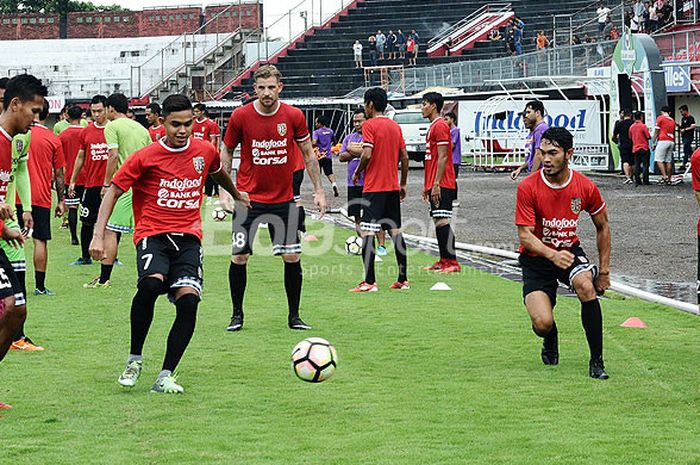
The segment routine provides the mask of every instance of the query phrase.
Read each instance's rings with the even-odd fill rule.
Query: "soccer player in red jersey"
[[[93,120],[80,134],[78,151],[68,190],[70,195],[77,195],[80,186],[76,186],[82,182],[80,215],[81,219],[81,244],[82,254],[80,258],[73,263],[77,265],[88,265],[92,263],[89,252],[89,248],[102,199],[102,191],[107,163],[109,158],[109,149],[104,136],[105,127],[108,121],[106,111],[107,96],[102,95],[94,95],[90,104],[90,110]]]
[[[152,388],[152,392],[165,393],[183,393],[183,389],[176,381],[173,374],[194,332],[197,310],[202,289],[202,222],[200,212],[204,179],[210,173],[243,207],[248,206],[247,196],[239,194],[228,175],[223,171],[220,158],[215,148],[210,144],[190,138],[193,116],[191,101],[183,95],[170,95],[163,103],[163,113],[166,137],[132,154],[123,164],[115,175],[101,205],[90,250],[94,259],[102,259],[105,254],[104,238],[106,226],[118,198],[125,192],[132,188],[135,225],[134,240],[137,250],[138,286],[131,306],[131,346],[126,368],[117,381],[124,387],[133,387],[138,379],[143,363],[142,350],[154,313],[154,306],[159,295],[167,293],[176,308],[176,317],[169,335],[162,370]]]
[[[431,124],[426,137],[426,146],[423,199],[430,204],[430,213],[435,225],[436,237],[440,254],[440,260],[431,266],[424,269],[444,272],[461,272],[461,267],[456,258],[455,235],[450,223],[452,216],[453,203],[456,198],[456,181],[454,167],[452,160],[452,141],[450,125],[440,116],[444,102],[443,96],[436,92],[428,92],[423,96],[422,107],[422,116],[430,120]]]
[[[45,282],[48,259],[48,251],[47,244],[51,237],[51,225],[52,187],[54,185],[57,195],[57,204],[54,216],[61,217],[65,212],[64,196],[65,190],[64,174],[65,160],[61,139],[44,125],[49,113],[49,103],[45,99],[42,111],[38,116],[39,120],[31,129],[31,141],[29,151],[28,167],[31,183],[31,196],[33,223],[33,261],[35,272],[35,295],[54,295],[51,291],[45,287]]]
[[[148,129],[149,133],[153,142],[155,142],[165,136],[165,129],[162,124],[161,117],[161,106],[157,103],[151,103],[145,107],[145,112],[146,118],[150,125]]]
[[[552,127],[543,134],[540,150],[543,157],[543,169],[531,174],[518,186],[515,220],[521,245],[519,259],[522,269],[524,302],[532,321],[533,332],[544,339],[541,355],[544,365],[557,365],[559,360],[557,327],[553,316],[559,280],[575,291],[581,304],[581,318],[590,350],[589,375],[597,379],[608,379],[603,360],[602,314],[597,294],[602,294],[610,285],[609,269],[611,238],[606,206],[596,185],[590,179],[568,167],[573,153],[573,135],[563,127]],[[576,234],[579,216],[583,210],[589,213],[595,226],[600,268],[588,261]]]
[[[407,266],[406,245],[401,232],[401,218],[400,203],[405,199],[408,173],[408,156],[401,129],[398,124],[384,115],[387,104],[387,93],[381,88],[371,88],[364,93],[365,113],[368,119],[362,127],[363,145],[363,153],[353,175],[353,183],[356,183],[364,171],[363,204],[362,221],[360,226],[363,239],[362,256],[365,274],[364,280],[350,292],[374,292],[379,290],[376,283],[374,262],[375,260],[374,235],[388,229],[393,241],[398,267],[398,280],[389,287],[393,289],[406,290],[410,288],[407,276]],[[401,166],[401,180],[399,184],[397,169],[400,160]]]
[[[207,117],[207,112],[206,105],[202,103],[198,103],[194,105],[194,114],[195,118],[192,130],[192,138],[210,142],[218,149],[218,143],[221,131],[217,123]],[[210,178],[207,178],[205,188],[205,194],[207,197],[207,204],[210,204],[213,197],[219,195],[218,185]]]
[[[300,110],[279,101],[279,95],[283,88],[282,75],[274,65],[264,65],[254,73],[254,84],[257,100],[234,110],[225,134],[222,150],[222,160],[226,170],[230,172],[233,151],[241,143],[241,158],[237,176],[237,188],[250,196],[251,207],[248,211],[237,207],[233,217],[233,248],[229,275],[233,312],[227,331],[239,331],[243,325],[243,303],[247,277],[247,262],[252,252],[252,244],[260,222],[268,223],[274,254],[281,255],[284,262],[284,281],[288,304],[288,325],[290,329],[305,330],[311,328],[299,317],[299,310],[302,286],[301,247],[298,232],[298,216],[293,193],[293,171],[295,167],[295,160],[290,148],[295,143],[304,156],[306,167],[314,187],[314,202],[323,215],[326,207],[325,195],[321,184],[318,164],[314,155],[304,114]],[[230,211],[232,207],[231,198],[223,191],[219,199],[223,207]]]
[[[700,207],[700,148],[693,153],[690,161],[691,165],[692,186],[694,191],[696,200]],[[698,223],[698,245],[697,284],[697,301],[700,305],[700,217]]]
[[[0,175],[0,227],[2,231],[2,239],[15,248],[21,248],[24,243],[24,237],[18,229],[6,227],[5,220],[14,220],[13,203],[7,203],[5,198],[13,166],[13,155],[27,149],[23,146],[19,147],[21,138],[13,140],[14,136],[27,133],[30,129],[36,116],[42,111],[44,98],[47,94],[47,88],[33,75],[23,74],[14,77],[7,82],[3,96],[3,110],[0,116]],[[3,359],[26,318],[26,300],[18,278],[4,250],[0,249],[0,360]],[[13,192],[10,200],[15,201]],[[3,408],[8,408],[7,404],[3,404]]]
[[[84,187],[84,175],[77,179],[71,192],[70,185],[73,174],[77,156],[81,146],[81,136],[83,128],[80,124],[82,113],[82,109],[76,105],[68,109],[68,114],[69,126],[60,132],[59,139],[61,143],[66,162],[66,167],[64,173],[66,183],[68,184],[65,197],[65,204],[68,209],[68,223],[71,236],[71,241],[72,245],[78,245],[77,229],[78,213]],[[87,238],[86,250],[92,236]],[[83,264],[76,261],[74,264]],[[84,254],[82,258],[87,258]]]

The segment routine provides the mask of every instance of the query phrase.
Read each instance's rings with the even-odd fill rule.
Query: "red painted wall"
[[[59,37],[59,15],[30,14],[4,14],[0,16],[0,40],[20,40],[43,39],[53,39]]]

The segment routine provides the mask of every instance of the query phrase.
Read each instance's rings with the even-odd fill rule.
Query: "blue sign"
[[[690,67],[687,62],[680,62],[666,61],[664,65],[665,80],[667,92],[674,93],[689,92],[691,88],[690,75]]]

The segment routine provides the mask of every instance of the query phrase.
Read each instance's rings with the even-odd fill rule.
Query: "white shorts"
[[[659,141],[656,148],[654,152],[654,160],[657,162],[671,163],[673,160],[674,142],[670,141]]]

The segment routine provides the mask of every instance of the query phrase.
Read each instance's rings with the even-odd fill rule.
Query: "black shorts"
[[[558,281],[563,283],[571,288],[571,282],[579,273],[590,271],[593,275],[593,279],[597,278],[598,270],[597,266],[593,264],[589,261],[580,245],[576,244],[570,250],[575,256],[573,264],[565,270],[559,268],[551,261],[543,257],[537,256],[531,256],[524,253],[520,253],[519,260],[522,269],[523,287],[523,299],[530,293],[536,291],[544,291],[549,297],[553,307],[556,305],[556,298],[558,285]]]
[[[15,296],[15,306],[22,306],[26,304],[25,296],[23,292],[19,281],[13,269],[13,267],[5,253],[4,250],[0,249],[0,299],[4,299],[11,296]]]
[[[322,158],[318,160],[321,169],[326,176],[329,176],[333,174],[332,159],[330,158]]]
[[[68,207],[77,208],[80,204],[80,202],[83,196],[84,190],[84,186],[80,185],[75,185],[75,196],[71,198],[68,195],[68,186],[65,187],[65,205]]]
[[[174,292],[176,288],[189,287],[196,289],[199,297],[201,295],[203,280],[203,253],[200,240],[195,236],[179,233],[165,233],[144,238],[136,245],[138,277],[139,282],[154,274],[164,275],[166,284],[163,288],[162,293],[168,293],[170,300],[174,302]]]
[[[401,229],[400,195],[399,191],[386,191],[384,192],[363,192],[363,208],[362,221],[360,226],[362,231],[377,233],[383,230]]]
[[[303,182],[304,176],[304,169],[294,171],[292,180],[294,201],[299,201],[301,198],[301,186]]]
[[[32,206],[32,216],[34,224],[33,229],[33,235],[32,237],[38,240],[45,241],[51,240],[51,210],[52,209],[38,206]]]
[[[459,176],[459,169],[461,165],[459,164],[453,164],[455,176],[456,180]]]
[[[80,217],[82,222],[89,224],[95,224],[97,220],[98,214],[102,199],[101,194],[102,188],[99,186],[95,187],[91,187],[84,189],[84,192],[81,201]]]
[[[364,186],[348,186],[347,191],[347,210],[348,216],[353,218],[357,221],[361,221],[362,217],[363,187]]]
[[[253,254],[252,245],[260,223],[267,223],[274,255],[301,253],[301,245],[298,234],[299,213],[296,205],[293,201],[274,204],[267,204],[255,202],[251,202],[251,208],[244,211],[235,210],[233,216],[232,255]]]
[[[620,152],[620,154],[621,160],[623,164],[626,163],[629,165],[633,166],[634,164],[634,159],[632,149],[632,147],[619,146]]]
[[[438,205],[434,205],[431,200],[430,205],[430,214],[431,218],[438,219],[444,218],[448,219],[452,219],[453,202],[457,197],[455,189],[441,188],[440,195],[440,201]]]

